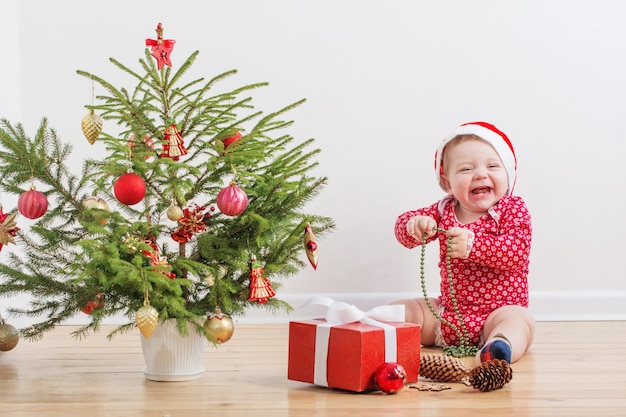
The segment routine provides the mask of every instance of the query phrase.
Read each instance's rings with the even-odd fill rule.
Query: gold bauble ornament
[[[103,119],[98,115],[97,115],[92,108],[89,113],[83,117],[81,123],[81,127],[84,134],[86,138],[90,144],[94,144],[96,140],[100,134],[102,130],[103,124]]]
[[[137,310],[136,315],[136,323],[141,332],[143,336],[147,339],[151,336],[157,325],[159,317],[158,312],[155,308],[151,306],[148,300],[144,300],[144,306]]]
[[[85,208],[90,209],[96,209],[103,210],[110,213],[110,208],[106,200],[96,196],[89,196],[83,200],[83,204]],[[105,214],[99,213],[101,214],[94,214],[94,219],[101,225],[107,224],[108,218]]]
[[[177,221],[183,217],[183,211],[181,207],[175,205],[171,205],[168,209],[166,214],[167,214],[168,219],[172,220],[173,221]]]
[[[220,279],[224,277],[227,271],[225,267],[223,265],[219,265],[221,266],[218,266],[217,270],[214,274],[211,270],[207,270],[205,273],[204,279],[204,283],[209,286],[211,286],[215,285],[216,280]]]
[[[19,340],[19,333],[17,329],[13,326],[7,323],[0,316],[0,351],[4,352],[12,350],[18,344]]]
[[[209,334],[219,343],[225,343],[231,338],[234,332],[234,324],[231,318],[227,315],[223,314],[219,308],[217,308],[215,313],[209,313],[205,322],[204,326]]]

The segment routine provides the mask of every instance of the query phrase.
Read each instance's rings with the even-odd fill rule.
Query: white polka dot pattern
[[[454,213],[455,200],[449,200],[440,214],[437,203],[425,208],[406,212],[398,217],[395,227],[395,234],[398,241],[407,248],[417,247],[422,243],[406,233],[406,225],[409,219],[417,215],[431,216],[437,223],[439,228],[463,227],[472,230],[475,234],[473,246],[469,257],[464,259],[455,258],[451,260],[453,284],[458,306],[463,316],[472,344],[478,343],[483,324],[489,314],[499,307],[510,305],[528,306],[528,283],[527,279],[532,232],[530,215],[522,198],[517,196],[505,196],[485,215],[472,223],[464,225],[458,222]],[[444,317],[458,326],[458,321],[454,313],[446,264],[447,238],[444,233],[438,233],[436,238],[440,240],[440,247],[441,293],[440,302],[444,310]],[[458,344],[458,339],[453,331],[442,325],[442,334],[447,344]]]

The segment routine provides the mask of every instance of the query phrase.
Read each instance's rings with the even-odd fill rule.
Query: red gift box
[[[386,362],[386,337],[384,328],[359,322],[330,326],[323,318],[313,320],[295,321],[289,323],[288,379],[357,392],[373,390],[377,388],[374,379],[374,373],[379,366]],[[417,382],[420,362],[420,325],[397,322],[387,322],[383,324],[392,327],[395,331],[396,362],[403,366],[406,372],[406,383]],[[327,346],[327,352],[316,351],[316,345],[320,344],[318,333],[325,334],[330,330],[326,340],[322,340],[321,346]],[[317,363],[317,369],[323,375],[316,375],[316,361],[323,361],[325,356],[325,363]]]

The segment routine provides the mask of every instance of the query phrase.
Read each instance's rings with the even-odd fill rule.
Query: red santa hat
[[[447,137],[441,143],[435,154],[435,168],[436,176],[441,188],[446,191],[442,184],[441,177],[443,172],[442,157],[445,146],[454,138],[461,135],[475,135],[492,145],[498,154],[503,164],[508,176],[508,186],[507,195],[511,195],[515,185],[517,172],[517,162],[513,146],[507,136],[493,125],[485,122],[471,122],[463,124],[458,127]]]

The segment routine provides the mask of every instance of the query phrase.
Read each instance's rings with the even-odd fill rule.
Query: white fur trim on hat
[[[435,157],[435,172],[440,187],[446,191],[441,181],[442,167],[442,156],[445,146],[454,138],[460,135],[475,135],[486,141],[494,147],[502,162],[507,173],[508,181],[508,186],[507,195],[512,194],[515,185],[517,172],[517,162],[513,146],[507,136],[493,125],[483,122],[470,122],[462,125],[458,127],[447,137],[442,142],[436,152]]]

